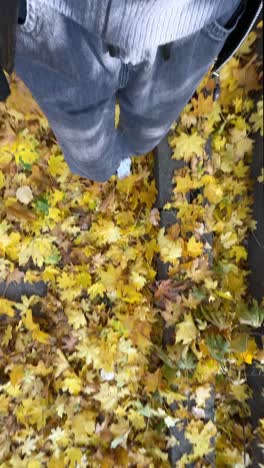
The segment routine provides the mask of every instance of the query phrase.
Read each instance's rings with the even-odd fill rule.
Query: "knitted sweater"
[[[41,0],[45,3],[71,18],[89,31],[98,35],[108,43],[127,51],[138,50],[145,50],[183,38],[201,29],[208,23],[235,9],[239,4],[241,0]]]

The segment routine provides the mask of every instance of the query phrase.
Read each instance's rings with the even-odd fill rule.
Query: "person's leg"
[[[105,45],[99,38],[92,35],[68,18],[45,6],[29,0],[27,16],[25,23],[18,26],[15,65],[15,70],[28,87],[46,115],[61,147],[67,162],[72,172],[99,182],[108,180],[116,171],[122,159],[127,156],[126,149],[123,145],[123,139],[115,129],[114,117],[116,100],[115,96],[119,83],[121,65],[119,60],[111,58]]]
[[[197,33],[184,39],[171,44],[169,58],[165,61],[162,47],[150,52],[145,61],[137,66],[129,66],[129,78],[126,87],[119,92],[118,97],[120,108],[120,125],[132,155],[141,155],[153,149],[167,133],[174,122],[195,91],[197,87],[222,48],[229,34],[234,27],[239,16],[239,11],[228,28],[224,26],[235,12],[231,10],[227,15],[212,23]]]

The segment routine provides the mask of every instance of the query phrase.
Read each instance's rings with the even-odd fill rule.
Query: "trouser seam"
[[[129,69],[127,65],[128,64],[124,64],[121,62],[120,76],[119,79],[119,89],[122,89],[126,87],[128,83],[129,73]]]

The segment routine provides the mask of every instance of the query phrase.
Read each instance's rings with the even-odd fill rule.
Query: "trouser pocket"
[[[242,0],[234,12],[231,11],[222,16],[211,23],[205,28],[205,31],[211,39],[222,42],[227,40],[228,36],[233,32],[245,10],[246,6],[246,0]]]

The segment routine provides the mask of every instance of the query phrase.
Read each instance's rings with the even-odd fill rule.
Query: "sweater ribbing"
[[[102,37],[105,41],[128,51],[137,50],[145,50],[183,38],[194,33],[202,28],[209,22],[218,18],[229,11],[233,11],[239,4],[241,0],[44,0],[45,3],[77,22],[89,31]]]

